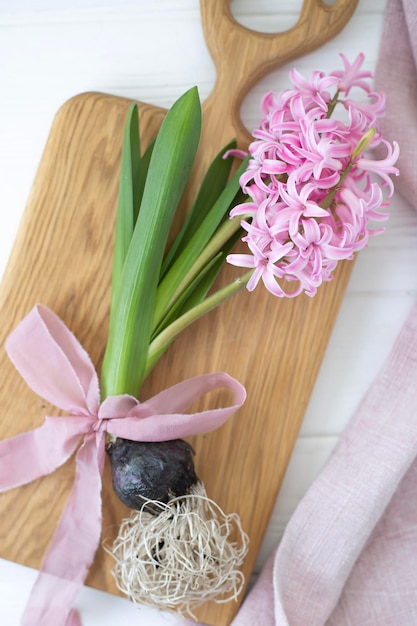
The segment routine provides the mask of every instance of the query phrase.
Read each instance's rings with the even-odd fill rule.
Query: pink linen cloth
[[[282,540],[267,562],[258,580],[231,625],[234,626],[417,626],[417,308],[416,304],[399,336],[385,365],[353,417],[333,454],[289,521]],[[417,2],[413,0],[389,0],[376,76],[377,89],[385,91],[387,99],[387,115],[382,125],[385,139],[398,141],[401,151],[399,166],[401,174],[398,188],[417,209]]]

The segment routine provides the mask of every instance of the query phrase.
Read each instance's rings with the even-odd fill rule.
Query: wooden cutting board
[[[323,286],[313,300],[304,295],[292,300],[277,300],[259,287],[254,294],[242,293],[191,327],[171,346],[141,391],[142,399],[189,376],[223,370],[238,378],[248,389],[247,405],[218,431],[194,439],[197,471],[205,483],[208,494],[228,512],[238,511],[252,544],[243,570],[248,580],[274,504],[353,265],[348,263],[339,268],[333,282]],[[60,414],[28,389],[7,358],[3,343],[8,334],[38,301],[53,309],[82,342],[99,370],[107,336],[113,239],[123,125],[131,101],[108,95],[87,92],[67,102],[56,115],[32,189],[0,291],[0,400],[2,411],[0,438],[6,438],[41,425],[46,414]],[[298,23],[288,34],[260,35],[239,27],[230,16],[228,1],[202,2],[202,16],[206,39],[217,66],[218,80],[213,93],[203,108],[204,131],[194,176],[194,185],[187,192],[181,212],[185,213],[208,161],[235,135],[244,149],[249,141],[238,114],[242,98],[259,78],[277,66],[307,52],[334,36],[352,14],[357,2],[339,0],[336,8],[306,1]],[[54,473],[29,485],[1,495],[0,556],[38,569],[73,482],[74,466],[71,461]],[[103,478],[103,538],[114,539],[121,519],[130,513],[113,494],[108,464]],[[112,560],[100,547],[86,584],[118,594],[110,572]],[[145,147],[155,135],[166,111],[139,102],[142,142]],[[227,626],[237,609],[237,604],[216,605],[210,602],[197,612],[201,621],[214,626]],[[236,275],[236,268],[228,268],[220,279],[223,284]]]

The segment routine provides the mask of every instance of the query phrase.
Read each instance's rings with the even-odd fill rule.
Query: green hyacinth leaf
[[[112,298],[114,298],[118,290],[125,260],[130,244],[138,211],[139,197],[138,183],[140,176],[141,165],[138,112],[137,104],[133,103],[129,109],[124,131],[119,182],[119,187],[113,258],[112,287]]]
[[[242,236],[242,232],[240,228],[232,236],[222,247],[221,251],[215,256],[204,266],[191,283],[181,294],[175,302],[152,336],[152,340],[170,324],[177,318],[181,316],[189,310],[202,302],[206,297],[213,285],[225,263],[225,258]]]
[[[152,340],[170,324],[187,310],[202,300],[206,296],[223,264],[225,256],[221,252],[210,261],[200,272],[193,281],[181,295],[169,311],[153,334],[151,340]]]
[[[164,276],[181,253],[188,242],[197,230],[225,187],[227,183],[233,163],[233,158],[224,158],[224,154],[228,151],[236,147],[236,142],[234,139],[220,151],[211,164],[205,176],[194,204],[183,224],[164,260],[161,272],[161,278]]]
[[[153,322],[153,329],[157,328],[171,306],[192,281],[209,259],[205,256],[204,251],[210,250],[210,258],[219,252],[226,241],[230,239],[239,226],[239,221],[236,227],[234,224],[226,225],[224,220],[236,195],[240,191],[239,181],[241,174],[247,169],[248,157],[242,163],[229,182],[192,237],[187,243],[182,252],[165,276],[159,285],[155,307],[155,312]],[[225,240],[219,239],[220,246],[216,248],[216,240],[213,236],[222,221],[224,226]]]
[[[141,158],[139,171],[139,175],[137,183],[137,199],[136,210],[134,214],[134,223],[136,224],[137,216],[138,218],[139,209],[142,199],[146,181],[147,175],[152,154],[155,143],[155,139],[148,147],[144,153]]]
[[[137,395],[144,378],[156,293],[164,250],[173,218],[190,173],[196,155],[201,129],[201,109],[197,89],[193,88],[184,94],[167,113],[156,139],[150,162],[140,208],[120,279],[120,283],[111,308],[109,335],[103,364],[101,381],[104,397],[124,393]]]
[[[183,314],[177,318],[155,337],[149,345],[147,359],[145,374],[147,376],[165,351],[183,330],[234,295],[240,291],[246,286],[252,275],[254,270],[252,269],[241,277],[210,295],[195,306],[189,309]]]

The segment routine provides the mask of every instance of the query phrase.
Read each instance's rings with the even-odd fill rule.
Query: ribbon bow
[[[53,471],[68,460],[76,449],[76,474],[72,490],[49,545],[22,619],[22,626],[81,626],[79,614],[71,606],[74,597],[84,581],[99,543],[102,522],[101,501],[101,479],[105,455],[105,433],[137,441],[164,441],[208,432],[222,425],[232,413],[242,406],[246,396],[245,388],[225,372],[191,378],[165,390],[143,403],[128,394],[108,397],[101,404],[98,377],[88,354],[61,320],[48,308],[37,304],[6,340],[6,349],[10,358],[30,388],[43,398],[71,415],[58,417],[47,417],[41,427],[0,442],[0,491],[4,491],[30,482]],[[182,413],[197,399],[210,390],[226,387],[234,393],[235,405],[191,414]]]

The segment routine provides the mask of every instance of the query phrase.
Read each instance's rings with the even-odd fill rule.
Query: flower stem
[[[352,153],[351,159],[346,167],[341,173],[338,183],[332,188],[330,190],[320,204],[321,208],[328,209],[331,205],[334,199],[336,194],[340,189],[342,183],[353,166],[354,165],[354,161],[369,145],[372,141],[376,133],[375,128],[371,127],[359,142],[355,148]]]
[[[328,108],[326,116],[327,119],[330,118],[334,110],[336,105],[338,102],[339,93],[340,93],[338,89],[330,101],[328,105]]]
[[[163,311],[158,311],[159,315],[154,317],[154,327],[156,322],[159,322],[194,279],[205,266],[222,248],[239,229],[241,223],[241,219],[227,219],[220,227],[203,250],[195,262],[184,276]]]
[[[226,286],[218,290],[210,296],[178,318],[160,333],[149,345],[145,374],[146,377],[150,372],[162,354],[169,346],[172,342],[185,328],[204,315],[218,306],[227,299],[240,291],[245,287],[253,273],[254,270],[251,270],[244,275],[238,278]]]
[[[331,205],[337,193],[340,189],[343,181],[346,177],[353,165],[353,163],[349,162],[345,169],[341,173],[338,183],[332,188],[330,190],[326,195],[322,202],[320,203],[320,207],[324,209],[328,209]]]

